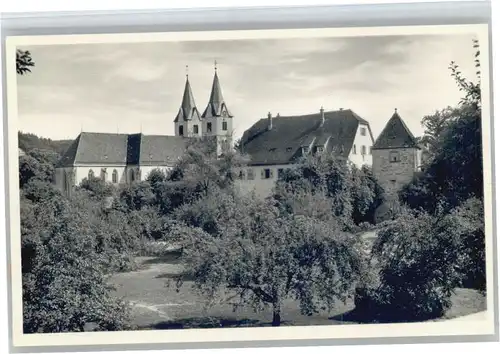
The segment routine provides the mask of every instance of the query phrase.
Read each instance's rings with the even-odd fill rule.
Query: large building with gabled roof
[[[365,165],[372,166],[372,148],[374,141],[369,122],[362,118],[350,109],[342,109],[334,111],[326,111],[322,108],[316,113],[294,116],[272,116],[270,112],[267,118],[261,119],[245,132],[241,141],[241,150],[250,157],[249,165],[240,171],[238,183],[244,191],[253,192],[262,197],[269,195],[281,173],[286,169],[292,167],[302,157],[313,154],[335,154],[345,158],[358,167]]]
[[[396,108],[394,113],[375,142],[372,150],[373,156],[373,173],[389,197],[396,197],[397,193],[402,187],[411,182],[417,172],[420,171],[422,154],[422,150],[419,145],[417,140],[398,113]]]
[[[186,75],[186,81],[180,108],[174,120],[175,136],[146,135],[141,133],[133,134],[103,133],[81,132],[62,157],[56,166],[55,177],[55,183],[58,188],[67,194],[77,185],[86,178],[95,176],[114,184],[129,183],[140,180],[144,180],[153,169],[168,170],[172,168],[185,151],[190,140],[195,138],[207,136],[216,138],[218,152],[232,145],[232,116],[223,97],[216,67],[210,96],[205,110],[200,114],[195,102],[188,75]]]

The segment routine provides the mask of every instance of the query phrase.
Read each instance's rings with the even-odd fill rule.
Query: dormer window
[[[210,132],[208,133],[212,132],[212,124],[211,122],[207,122],[207,132]]]
[[[271,148],[270,147],[269,152],[275,152],[276,150],[276,148]]]
[[[309,147],[302,147],[302,150],[304,155],[309,153]]]
[[[292,150],[292,148],[291,147],[287,147],[286,150],[287,152],[291,152]]]
[[[227,131],[228,130],[228,126],[226,121],[223,121],[222,124],[222,129],[223,131]]]
[[[184,130],[182,125],[180,125],[179,128],[179,136],[183,136],[184,134]]]
[[[316,149],[317,153],[323,153],[324,149],[324,147],[322,146],[318,146]]]

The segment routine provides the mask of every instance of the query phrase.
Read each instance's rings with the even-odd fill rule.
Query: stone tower
[[[195,103],[189,80],[188,74],[186,74],[186,80],[181,106],[177,115],[174,120],[175,130],[175,136],[184,136],[188,137],[197,136],[202,136],[202,122],[201,117]]]
[[[233,121],[233,116],[229,110],[224,100],[218,76],[216,62],[215,64],[215,70],[211,92],[207,106],[202,115],[203,125],[203,136],[215,137],[217,142],[217,151],[218,155],[226,149],[230,149],[232,147]]]
[[[415,173],[419,171],[421,162],[421,150],[415,138],[402,119],[396,110],[375,142],[372,149],[373,167],[373,173],[385,191],[389,198],[395,198],[402,187],[412,181]]]

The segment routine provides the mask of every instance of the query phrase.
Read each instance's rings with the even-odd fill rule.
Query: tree
[[[144,207],[153,205],[155,197],[152,188],[151,184],[147,181],[141,181],[139,182],[124,186],[120,191],[119,196],[120,200],[126,205],[128,211],[136,210],[140,210]]]
[[[457,120],[460,116],[460,110],[456,108],[448,107],[447,108],[436,112],[431,115],[424,116],[421,122],[422,126],[425,128],[424,135],[420,140],[420,145],[425,148],[427,162],[432,162],[438,151],[441,143],[441,139],[443,134],[449,125],[451,123]]]
[[[218,298],[220,294],[239,299],[235,309],[248,304],[256,311],[272,308],[272,326],[280,326],[284,299],[293,298],[299,302],[301,311],[306,316],[322,310],[330,310],[336,301],[345,300],[356,282],[360,279],[363,269],[357,238],[343,232],[334,220],[326,222],[307,216],[282,216],[271,201],[261,201],[252,196],[248,197],[228,194],[221,195],[221,190],[203,199],[206,204],[215,206],[190,213],[199,216],[191,223],[187,217],[170,231],[184,244],[182,261],[188,275],[194,279],[194,287],[209,299]],[[209,210],[214,211],[210,217],[204,214]],[[179,278],[178,286],[182,284],[183,278]]]
[[[93,177],[83,179],[77,189],[84,190],[88,193],[89,196],[96,199],[96,200],[100,200],[104,198],[112,196],[115,190],[114,186],[110,183],[105,181],[98,177],[92,176]]]
[[[472,197],[483,198],[482,136],[481,125],[481,113],[480,70],[478,42],[474,40],[474,46],[477,50],[475,62],[477,68],[478,82],[467,81],[462,75],[457,65],[453,61],[450,67],[454,78],[460,88],[465,94],[458,107],[451,109],[447,109],[431,117],[425,117],[423,123],[428,126],[427,138],[432,144],[432,157],[424,167],[422,176],[413,181],[410,186],[406,187],[400,195],[402,201],[415,207],[419,206],[432,213],[437,203],[432,203],[432,199],[444,201],[449,211]]]
[[[221,156],[217,156],[215,140],[210,137],[203,139],[193,139],[190,143],[184,155],[176,165],[170,172],[167,180],[174,181],[183,181],[199,187],[205,194],[213,186],[217,186],[221,188],[231,187],[236,179],[236,169],[240,168],[246,164],[248,158],[235,151],[225,151]]]
[[[395,221],[390,222],[378,232],[372,251],[372,256],[376,261],[369,266],[377,272],[370,286],[359,290],[356,303],[360,312],[368,311],[376,319],[386,321],[421,321],[442,316],[451,305],[451,295],[462,282],[467,256],[463,251],[463,242],[470,229],[469,224],[458,215],[440,212],[435,215],[405,210]]]
[[[31,72],[31,67],[32,67],[36,66],[32,59],[31,54],[29,51],[24,51],[20,49],[16,49],[16,68],[17,74],[22,75],[24,75]]]
[[[55,167],[58,158],[57,154],[49,150],[36,149],[32,149],[25,155],[19,157],[19,175],[20,187],[23,188],[25,184],[34,179],[44,182],[52,182],[54,177]]]
[[[354,223],[358,225],[365,222],[368,223],[375,223],[375,212],[379,206],[383,204],[385,200],[385,193],[382,187],[378,183],[371,170],[368,166],[364,165],[359,169],[355,166],[350,167],[353,180],[352,191],[352,196],[353,212],[352,216]]]
[[[297,166],[284,171],[275,188],[274,199],[282,201],[288,198],[294,198],[303,194],[322,194],[331,200],[331,213],[336,216],[346,230],[352,229],[354,223],[373,222],[375,210],[384,201],[384,193],[368,167],[359,169],[354,166],[348,165],[346,161],[336,156],[328,156],[310,156],[300,161]]]
[[[113,297],[105,275],[103,257],[97,252],[98,240],[95,236],[98,231],[110,231],[97,226],[96,217],[91,212],[92,208],[82,208],[80,203],[73,203],[60,195],[33,203],[22,199],[21,225],[23,284],[23,325],[25,333],[84,331],[87,324],[93,323],[101,330],[121,330],[127,328],[128,309],[125,303]]]
[[[462,105],[471,106],[475,109],[481,109],[481,94],[480,83],[481,77],[480,64],[479,55],[480,57],[479,40],[473,40],[473,48],[476,49],[474,62],[476,69],[476,76],[477,82],[470,81],[463,77],[459,67],[454,61],[451,62],[449,67],[451,71],[451,75],[455,80],[460,90],[465,93],[465,97],[460,102]]]

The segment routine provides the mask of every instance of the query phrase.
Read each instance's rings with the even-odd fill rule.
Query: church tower
[[[215,62],[215,70],[211,92],[208,104],[202,115],[203,125],[203,136],[216,137],[217,143],[217,153],[219,154],[226,149],[230,149],[232,147],[233,117],[226,104],[223,97],[218,75],[217,70],[217,62]]]
[[[188,74],[186,71],[186,81],[182,101],[181,106],[177,115],[174,121],[175,129],[175,136],[186,136],[184,137],[202,136],[202,124],[200,115],[195,103],[189,80]],[[187,65],[186,70],[187,72]]]
[[[372,167],[374,176],[379,182],[384,189],[388,197],[392,198],[396,198],[399,191],[407,184],[411,182],[416,172],[420,171],[421,159],[421,150],[415,138],[396,110],[373,145],[372,152],[373,165]]]

